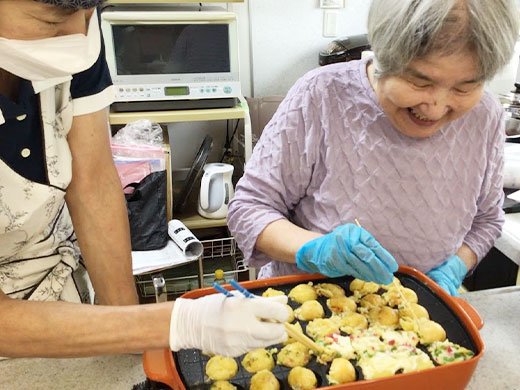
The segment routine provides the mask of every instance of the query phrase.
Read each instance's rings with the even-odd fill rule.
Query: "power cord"
[[[231,150],[231,145],[234,138],[238,129],[238,126],[240,122],[240,119],[238,119],[235,126],[232,134],[230,138],[229,135],[229,120],[226,121],[226,139],[224,147],[224,152],[220,160],[221,164],[226,159],[227,161],[232,162],[233,160],[233,156]]]

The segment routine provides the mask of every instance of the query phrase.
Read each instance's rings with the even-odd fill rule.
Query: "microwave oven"
[[[184,7],[177,9],[173,7],[122,7],[106,7],[101,14],[101,26],[105,44],[106,58],[116,92],[116,97],[112,109],[119,111],[227,107],[233,107],[241,94],[239,71],[238,36],[236,14],[222,10],[203,10]]]

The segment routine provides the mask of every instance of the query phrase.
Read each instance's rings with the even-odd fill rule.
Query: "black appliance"
[[[361,59],[361,55],[363,51],[370,50],[367,34],[362,34],[360,35],[356,35],[335,39],[323,50],[319,51],[319,65],[322,66],[339,62],[344,62],[352,60]]]

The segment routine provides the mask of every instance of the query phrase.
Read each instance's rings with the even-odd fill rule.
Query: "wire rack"
[[[244,261],[242,253],[236,244],[234,237],[228,237],[217,239],[201,241],[204,249],[201,262],[202,266],[199,268],[199,264],[197,261],[173,268],[160,271],[161,276],[164,278],[167,296],[172,297],[180,295],[186,292],[200,287],[200,269],[202,267],[202,275],[203,287],[208,287],[212,285],[215,278],[214,273],[216,269],[222,269],[224,272],[224,277],[227,283],[233,279],[238,281],[238,274],[249,270]],[[155,289],[153,283],[153,279],[159,272],[152,272],[147,274],[135,275],[135,281],[139,295],[143,298],[150,298],[155,296]]]

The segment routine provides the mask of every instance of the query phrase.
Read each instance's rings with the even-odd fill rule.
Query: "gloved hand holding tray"
[[[467,360],[440,366],[435,362],[435,367],[415,372],[400,373],[382,378],[368,380],[364,378],[363,371],[357,364],[356,360],[351,360],[356,370],[356,382],[331,386],[328,379],[330,364],[319,363],[314,355],[305,367],[315,373],[318,387],[328,389],[347,389],[351,388],[374,389],[394,389],[411,388],[432,389],[447,388],[455,390],[464,390],[484,350],[484,346],[477,329],[483,325],[480,316],[465,301],[450,296],[430,279],[415,269],[401,266],[395,275],[403,286],[413,290],[417,295],[419,304],[426,308],[432,320],[438,323],[445,329],[448,340],[473,352],[474,356]],[[174,353],[168,350],[145,352],[143,359],[144,369],[149,379],[166,384],[174,389],[210,389],[213,382],[205,374],[205,368],[210,358],[197,350],[184,350]],[[353,277],[328,278],[318,274],[301,274],[240,283],[254,294],[260,295],[269,287],[282,291],[287,295],[296,285],[312,281],[315,285],[319,283],[333,283],[343,288],[348,296],[353,294],[349,289]],[[237,373],[229,381],[238,389],[249,389],[252,373],[246,371],[241,363],[244,355],[235,359],[239,368]],[[281,390],[291,390],[287,378],[291,368],[276,364],[272,370],[279,382]],[[192,290],[182,296],[186,298],[197,298],[204,295],[215,293],[213,288]],[[318,301],[323,305],[326,319],[332,314],[326,303],[326,297],[319,297]],[[294,309],[301,305],[291,299],[288,304]],[[309,322],[298,320],[304,330]],[[272,346],[279,351],[284,345]],[[426,349],[419,345],[422,350],[429,353]]]

